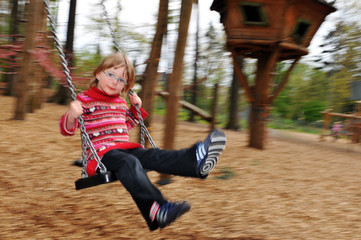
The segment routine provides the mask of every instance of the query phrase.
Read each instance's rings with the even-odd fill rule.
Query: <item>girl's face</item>
[[[127,82],[125,71],[125,67],[121,67],[117,68],[113,67],[111,68],[105,69],[97,74],[96,77],[98,79],[98,83],[97,88],[101,90],[109,95],[113,95],[120,94]]]

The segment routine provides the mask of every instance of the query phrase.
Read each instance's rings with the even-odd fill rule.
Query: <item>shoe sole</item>
[[[212,132],[210,137],[211,141],[209,146],[208,151],[205,162],[200,172],[201,176],[207,176],[215,167],[217,163],[218,159],[218,157],[222,152],[225,149],[226,139],[224,132],[220,131],[215,131],[213,132]]]

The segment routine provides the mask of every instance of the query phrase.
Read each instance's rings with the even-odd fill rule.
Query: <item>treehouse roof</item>
[[[210,9],[220,13],[220,20],[223,24],[227,35],[227,46],[235,50],[239,54],[247,57],[256,58],[262,53],[266,51],[272,51],[276,45],[281,46],[280,59],[293,59],[299,56],[308,54],[307,48],[315,34],[327,15],[336,10],[332,5],[323,0],[246,0],[214,0]]]

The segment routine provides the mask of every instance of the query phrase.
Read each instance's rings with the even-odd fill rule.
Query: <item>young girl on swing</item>
[[[62,135],[69,136],[74,135],[78,125],[78,117],[82,115],[87,133],[99,157],[107,170],[112,171],[131,195],[147,223],[150,230],[165,227],[190,209],[190,205],[186,201],[180,202],[168,202],[161,193],[149,180],[144,169],[153,170],[160,173],[199,178],[205,179],[216,164],[219,156],[225,147],[226,139],[225,134],[219,130],[212,131],[208,137],[202,142],[198,142],[189,148],[175,151],[156,149],[144,149],[140,144],[129,142],[129,132],[138,122],[137,111],[134,106],[139,106],[143,120],[148,114],[141,108],[142,102],[135,92],[129,96],[131,105],[129,109],[124,97],[133,86],[135,81],[135,69],[127,57],[120,53],[116,53],[107,56],[94,71],[94,79],[91,83],[90,88],[77,96],[77,100],[70,103],[68,110],[60,119],[60,131]],[[98,166],[89,148],[87,154],[87,172],[89,176],[96,174]]]

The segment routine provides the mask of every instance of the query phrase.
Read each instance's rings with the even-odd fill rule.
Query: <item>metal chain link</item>
[[[110,21],[110,19],[108,13],[106,9],[105,2],[105,0],[102,0],[101,3],[103,10],[103,14],[111,35],[112,36],[112,40],[115,48],[116,48],[117,52],[121,52],[120,46],[119,46],[114,29],[111,27],[112,25]]]
[[[145,135],[146,135],[148,140],[152,147],[153,148],[157,148],[157,147],[150,134],[148,130],[143,121],[139,108],[136,108],[137,110],[138,117],[141,130],[141,144],[144,148],[145,142]]]
[[[43,0],[49,21],[55,44],[56,49],[57,48],[59,56],[61,60],[61,65],[62,63],[64,73],[66,76],[67,86],[71,93],[72,100],[76,100],[76,94],[74,90],[74,86],[72,83],[72,79],[70,75],[70,71],[68,67],[68,63],[67,61],[60,42],[56,32],[54,16],[51,12],[49,5],[49,0]],[[105,165],[101,162],[99,157],[86,131],[83,118],[79,115],[78,120],[81,127],[81,131],[82,147],[83,151],[82,158],[83,165],[82,176],[84,178],[89,177],[86,171],[87,159],[87,146],[89,148],[95,160],[96,160],[101,173],[106,173],[107,171]]]
[[[137,115],[140,127],[140,143],[144,148],[145,146],[145,134],[153,149],[154,148],[158,148],[157,147],[150,134],[146,126],[145,126],[143,118],[142,118],[140,109],[136,106],[134,106],[137,112]],[[130,89],[129,94],[133,94],[134,92],[134,90],[132,89]]]
[[[136,108],[139,122],[141,130],[140,133],[140,143],[144,148],[145,144],[145,134],[153,148],[156,148],[156,146],[146,126],[145,125],[141,115],[140,109],[136,106],[133,106]],[[117,41],[116,34],[113,28],[109,18],[108,13],[105,6],[105,0],[101,0],[101,4],[103,8],[103,14],[105,18],[107,25],[111,34],[113,43],[117,51],[121,53],[121,50],[119,45]],[[129,94],[133,94],[134,90],[130,89]]]
[[[140,129],[140,144],[141,144],[144,149],[145,147],[145,132],[142,126]],[[139,118],[139,113],[138,116]]]

